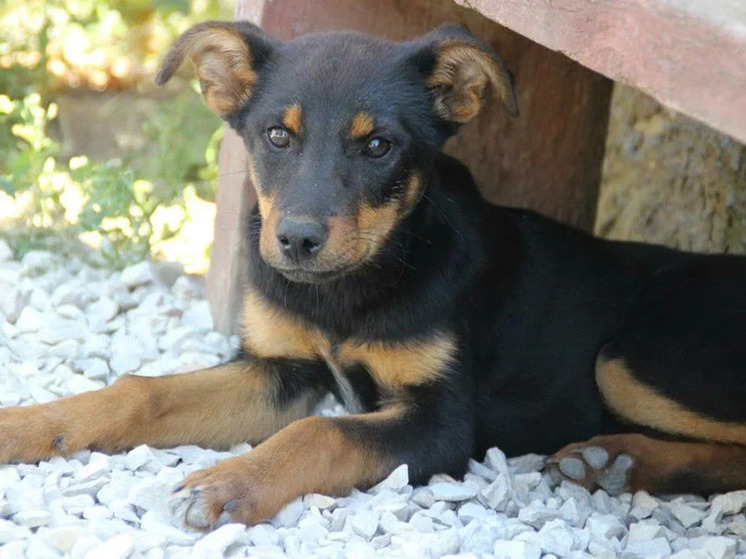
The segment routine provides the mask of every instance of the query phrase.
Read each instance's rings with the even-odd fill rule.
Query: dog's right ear
[[[256,26],[247,22],[204,22],[193,27],[180,36],[168,53],[155,80],[158,85],[164,85],[180,67],[185,58],[189,57],[195,64],[204,100],[208,107],[225,119],[242,107],[251,96],[257,79],[257,73],[270,56],[275,41]]]

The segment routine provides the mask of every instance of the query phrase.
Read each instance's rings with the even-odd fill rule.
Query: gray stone
[[[468,471],[489,481],[494,481],[498,474],[485,465],[473,459],[469,459],[468,467]]]
[[[689,528],[701,522],[706,517],[707,513],[703,511],[690,506],[679,501],[672,501],[667,507],[685,528]]]
[[[46,543],[51,547],[63,553],[68,553],[72,548],[78,539],[86,534],[85,528],[81,526],[59,526],[47,530],[43,536]]]
[[[51,514],[45,510],[35,509],[30,510],[26,510],[16,513],[12,518],[14,522],[21,526],[24,526],[28,528],[36,528],[50,524]]]
[[[17,525],[17,524],[8,520],[0,519],[0,545],[14,541],[29,538],[31,535],[31,531],[26,527]]]
[[[742,511],[746,505],[746,490],[740,490],[716,496],[712,501],[711,508],[720,510],[725,515],[736,514]]]
[[[271,525],[265,524],[260,524],[250,528],[249,534],[251,543],[256,546],[261,546],[276,545],[280,540],[276,530]]]
[[[42,329],[46,322],[44,314],[30,306],[26,306],[20,313],[17,320],[15,322],[15,326],[20,333],[24,333],[37,332]]]
[[[571,457],[561,458],[558,464],[560,471],[566,476],[576,481],[579,481],[584,479],[586,475],[585,467],[583,461],[578,458]]]
[[[316,494],[309,494],[303,497],[303,503],[304,507],[308,508],[315,507],[321,510],[324,510],[333,507],[336,503],[336,499],[332,497],[326,495]]]
[[[304,509],[302,499],[296,499],[281,509],[272,520],[272,524],[277,526],[288,527],[294,526],[297,522]]]
[[[632,543],[639,543],[655,539],[664,536],[663,527],[653,524],[631,523],[629,527],[628,539],[627,540],[628,545]]]
[[[650,540],[628,543],[625,549],[625,554],[633,554],[637,556],[645,558],[660,557],[666,557],[671,555],[672,551],[670,544],[664,537],[659,537]]]
[[[195,543],[193,550],[193,556],[196,558],[210,559],[218,557],[223,557],[227,548],[236,541],[241,534],[246,530],[246,525],[234,523],[232,524],[227,524],[209,533]]]
[[[736,541],[730,538],[722,537],[701,537],[690,539],[689,544],[693,550],[704,551],[707,555],[713,559],[732,559],[736,556],[737,546]]]
[[[483,506],[470,502],[468,502],[459,507],[457,516],[464,524],[468,524],[471,520],[484,518],[488,515],[488,511]]]
[[[607,514],[602,514],[594,513],[587,520],[587,526],[593,535],[606,539],[623,536],[626,531],[625,527],[617,517]]]
[[[484,488],[480,493],[486,505],[497,511],[505,511],[511,499],[512,491],[508,476],[501,475],[485,489]]]
[[[103,297],[88,305],[87,309],[89,320],[98,320],[104,323],[108,322],[114,318],[119,313],[119,306],[117,302],[108,297]]]
[[[566,556],[571,550],[574,543],[574,539],[571,531],[564,521],[560,520],[553,520],[545,524],[536,535],[535,542],[545,553],[552,553],[562,557]]]
[[[508,465],[513,474],[520,474],[538,472],[544,468],[546,460],[544,456],[533,454],[527,454],[520,456],[511,458],[507,460]]]
[[[150,283],[155,279],[149,262],[145,261],[137,264],[132,265],[122,270],[120,277],[120,280],[126,287],[133,288]]]
[[[182,316],[181,323],[199,332],[212,330],[213,324],[211,312],[207,301],[198,301],[190,304],[184,312]]]
[[[399,466],[385,479],[372,488],[371,488],[370,492],[375,494],[384,489],[390,489],[397,492],[403,490],[409,483],[409,472],[408,467],[405,463]]]
[[[67,390],[73,395],[80,394],[100,389],[105,386],[104,382],[92,380],[81,375],[73,375],[66,383]]]
[[[541,551],[538,547],[522,541],[514,541],[498,540],[494,542],[492,552],[496,559],[539,559],[541,556]]]
[[[541,503],[535,501],[520,510],[518,514],[519,520],[524,523],[536,528],[539,528],[549,521],[557,519],[559,516],[559,511],[549,509]]]
[[[432,506],[435,502],[435,498],[432,492],[429,488],[425,487],[421,487],[414,490],[412,496],[412,501],[418,505],[424,508],[428,508]]]
[[[581,452],[583,458],[588,465],[597,470],[606,466],[609,458],[608,452],[602,447],[586,447]]]
[[[132,553],[134,546],[133,537],[128,534],[121,534],[112,537],[103,542],[92,549],[85,554],[85,559],[126,559]]]
[[[128,452],[125,459],[125,463],[128,469],[134,471],[140,468],[155,458],[152,449],[146,445],[139,445]]]
[[[471,499],[477,495],[477,490],[474,488],[464,484],[439,482],[432,484],[429,486],[436,500],[442,500],[452,502],[457,502]]]
[[[366,540],[370,540],[376,532],[378,527],[379,519],[378,515],[375,512],[367,510],[358,510],[351,519],[351,527],[354,532]]]

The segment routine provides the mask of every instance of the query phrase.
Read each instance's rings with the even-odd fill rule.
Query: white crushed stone
[[[192,446],[158,450],[144,445],[114,456],[84,450],[68,458],[57,457],[37,464],[0,465],[0,558],[163,559],[228,557],[370,559],[381,557],[465,559],[564,557],[715,559],[746,558],[746,489],[707,499],[685,495],[660,498],[644,492],[612,498],[603,491],[590,492],[567,482],[553,487],[542,473],[543,458],[534,454],[507,460],[499,449],[490,449],[483,463],[471,459],[464,482],[438,474],[427,487],[411,487],[406,464],[368,491],[340,497],[313,494],[294,500],[269,522],[248,528],[240,524],[225,524],[207,535],[186,529],[170,513],[167,496],[185,475],[227,457],[251,451],[244,443],[224,453]],[[169,287],[159,282],[149,262],[138,264],[118,273],[97,270],[43,251],[29,252],[21,262],[14,260],[6,244],[0,239],[0,406],[50,402],[62,396],[98,389],[128,371],[153,376],[210,366],[230,358],[237,343],[213,331],[209,310],[200,282],[182,275]],[[344,411],[329,398],[318,413],[337,414]]]

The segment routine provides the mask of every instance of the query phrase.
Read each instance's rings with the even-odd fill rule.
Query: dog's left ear
[[[248,22],[228,22],[212,21],[196,25],[180,36],[167,55],[155,80],[158,85],[162,85],[168,81],[187,57],[194,61],[204,100],[207,106],[225,119],[243,106],[251,96],[261,69],[271,54],[275,41],[256,26]]]
[[[497,96],[511,115],[515,117],[519,114],[514,87],[514,78],[503,61],[494,52],[490,46],[464,29],[451,25],[445,25],[427,34],[415,41],[419,51],[418,56],[419,62],[426,62],[427,70],[426,83],[432,94],[434,112],[444,120],[459,123],[466,123],[473,119],[485,105],[491,91]]]

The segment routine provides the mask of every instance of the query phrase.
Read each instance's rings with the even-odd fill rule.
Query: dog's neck
[[[462,210],[441,183],[443,179],[435,169],[418,205],[394,230],[373,262],[339,279],[327,283],[309,284],[292,282],[264,262],[259,253],[258,236],[260,217],[255,208],[251,218],[249,241],[250,262],[249,279],[251,287],[271,302],[321,328],[333,337],[343,339],[352,335],[375,338],[392,338],[404,333],[410,336],[433,325],[422,319],[422,311],[410,313],[418,318],[416,323],[404,312],[387,313],[388,306],[395,305],[400,309],[408,307],[433,310],[433,315],[443,316],[442,307],[451,305],[461,292],[458,285],[471,275],[479,259],[477,243],[469,243],[475,231],[455,229],[453,223],[465,224],[469,221],[454,219],[453,214]],[[474,245],[474,250],[451,250],[456,242]],[[455,262],[454,255],[459,255],[460,260]]]

